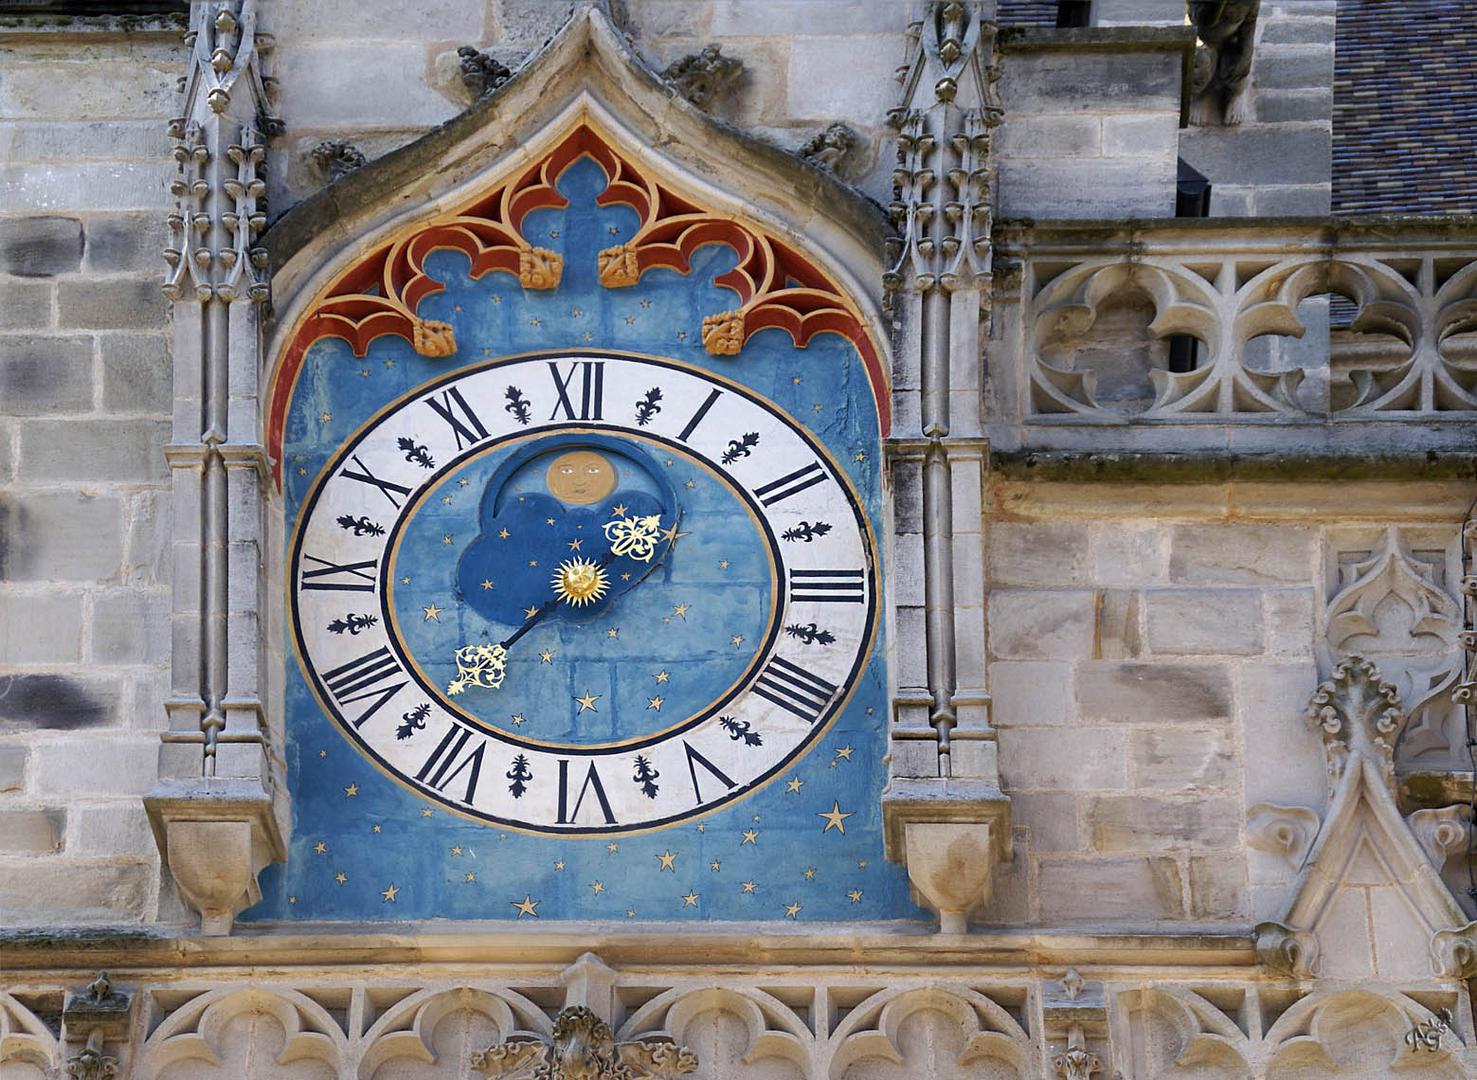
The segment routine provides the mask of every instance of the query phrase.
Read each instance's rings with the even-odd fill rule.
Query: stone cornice
[[[1075,453],[1023,449],[990,453],[991,471],[1001,479],[1080,482],[1184,482],[1207,483],[1242,481],[1273,482],[1321,481],[1347,479],[1404,481],[1477,479],[1477,454],[1430,452],[1375,454],[1254,454],[1157,452]]]

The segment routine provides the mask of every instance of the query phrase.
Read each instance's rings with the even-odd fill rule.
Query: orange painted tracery
[[[890,394],[881,358],[855,305],[818,267],[791,248],[751,226],[700,207],[642,174],[590,125],[581,123],[546,155],[503,184],[450,215],[437,218],[380,247],[337,278],[300,319],[273,380],[268,407],[267,448],[280,486],[283,433],[293,388],[309,346],[324,336],[346,340],[356,356],[364,356],[374,339],[387,334],[402,337],[422,356],[451,356],[457,348],[453,326],[417,315],[420,301],[446,287],[424,271],[424,261],[434,250],[453,249],[468,255],[473,280],[497,269],[515,275],[525,289],[557,289],[563,271],[560,254],[531,245],[522,232],[524,220],[535,210],[569,205],[555,186],[566,169],[587,156],[604,172],[608,184],[595,200],[599,206],[626,205],[636,211],[641,223],[630,241],[598,253],[599,281],[609,288],[631,287],[653,266],[690,274],[692,257],[704,244],[723,243],[738,253],[736,266],[713,279],[739,296],[738,308],[706,317],[701,329],[704,346],[714,355],[737,355],[752,334],[771,327],[783,328],[802,349],[817,333],[837,333],[856,346],[872,384],[882,436],[890,431]]]

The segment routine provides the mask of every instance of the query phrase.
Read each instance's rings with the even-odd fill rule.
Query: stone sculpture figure
[[[699,108],[707,108],[737,81],[743,70],[743,62],[736,58],[723,56],[719,45],[712,44],[705,47],[698,53],[685,56],[673,62],[663,73],[663,77],[674,85],[680,94]]]
[[[1187,0],[1188,15],[1202,44],[1195,57],[1192,82],[1192,121],[1198,124],[1211,124],[1219,121],[1227,125],[1237,125],[1247,117],[1246,89],[1253,58],[1253,51],[1260,0]]]
[[[318,169],[330,182],[338,180],[364,165],[367,159],[363,153],[354,145],[344,140],[325,140],[317,144],[310,152],[311,159]]]
[[[672,1080],[695,1071],[699,1062],[689,1049],[663,1040],[641,1040],[616,1043],[609,1025],[586,1006],[570,1006],[560,1011],[553,1028],[552,1043],[543,1043],[527,1037],[510,1039],[472,1054],[471,1065],[489,1080]]]
[[[830,125],[810,139],[800,150],[801,157],[825,171],[836,174],[847,157],[855,147],[857,140],[855,133],[846,125],[838,122]]]

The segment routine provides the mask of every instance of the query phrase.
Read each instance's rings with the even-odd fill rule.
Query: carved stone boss
[[[1009,803],[999,790],[994,735],[989,721],[982,641],[984,597],[955,595],[956,568],[978,566],[983,557],[981,502],[987,448],[981,436],[980,358],[991,285],[991,138],[1004,113],[997,93],[996,30],[983,3],[935,0],[909,29],[908,52],[899,73],[903,100],[888,116],[899,135],[894,198],[888,209],[899,234],[889,246],[884,288],[896,325],[917,327],[905,335],[894,412],[901,420],[888,448],[898,499],[896,559],[901,567],[922,565],[922,611],[899,611],[897,656],[926,656],[924,670],[900,669],[891,736],[892,773],[883,804],[888,858],[906,864],[916,899],[938,912],[944,931],[963,932],[971,914],[989,901],[993,864],[1010,856]]]
[[[189,70],[179,82],[184,106],[169,126],[177,167],[164,293],[174,306],[175,423],[167,455],[172,478],[175,609],[172,616],[172,680],[160,764],[160,785],[145,801],[156,838],[183,901],[200,914],[205,933],[228,933],[234,915],[259,897],[255,876],[266,863],[282,857],[281,835],[273,804],[275,759],[263,709],[264,671],[260,566],[264,561],[262,487],[266,472],[257,412],[261,305],[268,295],[266,252],[255,243],[266,222],[263,141],[283,127],[269,112],[275,83],[265,70],[274,42],[260,29],[258,0],[210,0],[194,3],[185,42],[191,51]]]
[[[674,1080],[697,1070],[697,1057],[686,1048],[664,1040],[637,1040],[617,1043],[608,1024],[587,1007],[576,1005],[563,1008],[556,1018],[550,1044],[531,1036],[511,1038],[471,1055],[471,1066],[489,1080]]]

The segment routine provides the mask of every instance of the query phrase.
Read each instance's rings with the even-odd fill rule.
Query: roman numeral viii
[[[314,590],[331,591],[374,592],[376,579],[377,559],[338,564],[304,553],[304,559],[317,565],[312,569],[303,568],[301,586],[302,591]]]
[[[836,686],[782,658],[774,657],[762,671],[753,687],[754,693],[807,722],[814,723],[837,690]]]
[[[763,505],[770,506],[789,498],[827,479],[827,475],[818,462],[813,462],[805,466],[760,487],[754,489],[754,494],[759,497]]]
[[[391,685],[385,685],[404,673],[387,647],[382,646],[323,674],[323,680],[337,703],[341,706],[366,700],[371,702],[353,722],[356,730],[403,687],[407,680],[403,679]]]
[[[863,603],[865,596],[864,572],[860,570],[800,570],[792,569],[789,573],[792,600],[799,601],[834,603]]]
[[[548,419],[552,420],[560,418],[585,421],[602,419],[603,397],[603,361],[579,361],[571,364],[567,373],[561,373],[558,363],[549,360],[548,365],[558,396],[558,400]],[[575,406],[574,392],[578,395],[578,412]]]

